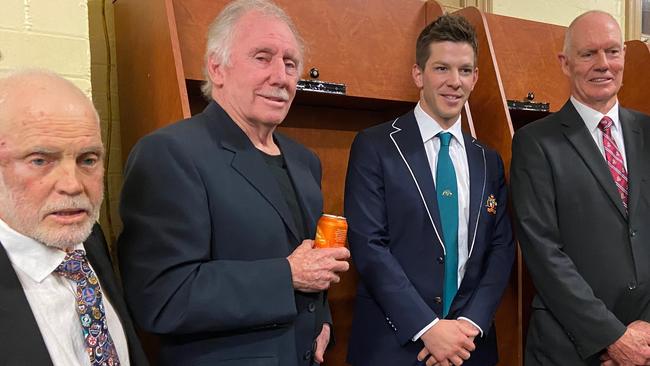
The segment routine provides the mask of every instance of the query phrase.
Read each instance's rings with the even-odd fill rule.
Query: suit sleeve
[[[179,334],[263,328],[291,322],[297,314],[289,264],[286,258],[273,258],[254,261],[214,260],[211,245],[212,223],[209,204],[218,204],[210,201],[200,175],[183,142],[166,135],[158,134],[147,137],[140,141],[131,154],[126,166],[120,211],[124,226],[119,242],[120,264],[127,300],[137,322],[145,331],[162,334]]]
[[[351,149],[345,188],[345,212],[348,222],[348,239],[354,263],[365,287],[382,309],[387,319],[394,325],[399,342],[403,345],[411,341],[410,339],[437,317],[417,291],[392,253],[389,247],[389,229],[385,196],[384,176],[378,153],[367,137],[363,132],[356,136]]]
[[[493,235],[489,241],[489,249],[485,260],[483,273],[471,299],[461,312],[460,316],[471,319],[485,331],[489,330],[509,279],[514,259],[515,249],[510,221],[508,214],[508,196],[505,182],[503,162],[499,156],[494,153],[497,167],[498,189],[496,196],[498,207],[494,225]]]
[[[603,302],[595,296],[591,288],[577,270],[572,260],[563,250],[562,236],[558,223],[557,209],[555,203],[555,186],[550,163],[540,143],[524,129],[518,131],[513,140],[513,147],[511,172],[513,203],[517,220],[517,235],[526,263],[531,274],[539,296],[567,333],[581,357],[586,358],[599,352],[618,339],[627,329],[607,308]]]

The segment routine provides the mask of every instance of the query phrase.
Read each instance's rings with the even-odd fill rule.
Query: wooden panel
[[[444,14],[444,10],[441,5],[437,1],[433,0],[429,0],[426,2],[425,15],[425,21],[426,25],[427,25],[439,17]]]
[[[419,0],[402,0],[398,3],[393,0],[301,0],[276,0],[278,4],[290,15],[306,42],[307,50],[304,74],[313,66],[320,70],[321,80],[346,84],[348,95],[383,99],[417,101],[418,94],[412,83],[410,73],[414,60],[414,45],[418,34],[424,26],[425,16],[424,3]],[[174,0],[174,7],[178,21],[178,29],[185,73],[187,78],[201,80],[206,29],[209,23],[225,4],[225,0],[208,1],[202,0]]]
[[[511,152],[511,141],[513,133],[512,123],[508,114],[504,91],[499,70],[497,67],[495,53],[491,40],[490,31],[484,18],[484,14],[476,8],[470,7],[461,10],[455,13],[464,16],[475,27],[479,44],[479,54],[478,61],[479,75],[477,83],[469,99],[469,104],[472,111],[473,122],[477,137],[482,142],[498,151],[501,155],[506,165],[506,173],[509,167]]]
[[[634,40],[626,42],[625,68],[623,80],[623,86],[618,94],[619,100],[622,106],[640,111],[650,115],[650,99],[648,96],[648,87],[650,84],[650,46],[638,40]]]
[[[190,115],[183,73],[180,62],[178,43],[170,0],[119,0],[114,4],[119,100],[123,157],[125,162],[131,148],[140,137],[160,127]],[[148,26],[141,26],[144,21]]]
[[[544,102],[550,102],[550,111],[558,111],[569,97],[569,82],[561,70],[557,55],[562,50],[565,31],[565,27],[510,17],[491,14],[485,14],[490,33],[496,61],[500,74],[506,99],[511,100],[523,100],[531,90],[535,93],[535,101]]]

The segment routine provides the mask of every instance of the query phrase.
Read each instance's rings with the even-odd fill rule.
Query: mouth
[[[589,82],[597,84],[601,84],[608,83],[614,80],[612,77],[595,77],[597,78],[593,78],[589,79]]]
[[[456,94],[440,94],[440,96],[444,99],[449,102],[457,102],[461,100],[462,100],[462,95]]]
[[[53,219],[57,222],[63,224],[71,224],[76,223],[83,220],[89,216],[88,210],[80,208],[71,208],[69,209],[62,209],[50,212],[45,216]]]

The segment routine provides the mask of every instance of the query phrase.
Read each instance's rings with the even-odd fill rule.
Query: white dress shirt
[[[42,244],[13,230],[4,221],[0,219],[0,242],[5,250],[21,284],[54,366],[90,366],[90,360],[85,348],[84,339],[79,317],[76,311],[76,283],[53,272],[66,256],[65,252]],[[107,324],[122,366],[130,366],[127,341],[119,318],[110,302],[106,293],[102,291]],[[83,244],[78,244],[75,249],[84,249]]]
[[[580,102],[572,96],[570,99],[592,136],[602,155],[605,159],[605,150],[603,144],[603,133],[598,127],[599,123],[604,116],[607,116],[612,119],[613,124],[610,130],[613,138],[622,156],[622,159],[627,172],[627,163],[622,129],[619,117],[619,105],[618,100],[614,105],[605,115],[587,106]]]
[[[460,116],[448,130],[444,130],[433,118],[426,113],[419,102],[413,111],[420,131],[434,182],[435,182],[438,155],[440,147],[440,140],[436,135],[441,132],[448,132],[452,134],[449,148],[449,152],[454,168],[457,182],[458,198],[458,286],[459,288],[466,270],[466,264],[469,256],[468,239],[469,211],[469,181],[469,167],[465,147]],[[413,337],[413,341],[417,340],[429,329],[437,323],[439,319],[435,319]],[[483,334],[482,329],[470,319],[459,317],[470,322]]]

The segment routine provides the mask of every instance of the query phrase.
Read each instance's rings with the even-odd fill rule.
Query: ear
[[[209,55],[206,65],[207,73],[213,85],[219,87],[223,86],[224,82],[224,65],[216,61],[216,57],[213,55]]]
[[[414,64],[412,68],[412,77],[415,84],[418,88],[418,89],[422,89],[423,87],[423,72],[417,64]]]
[[[559,53],[557,56],[560,63],[560,65],[564,74],[568,77],[570,77],[570,72],[568,62],[568,58],[566,54],[564,53]]]

